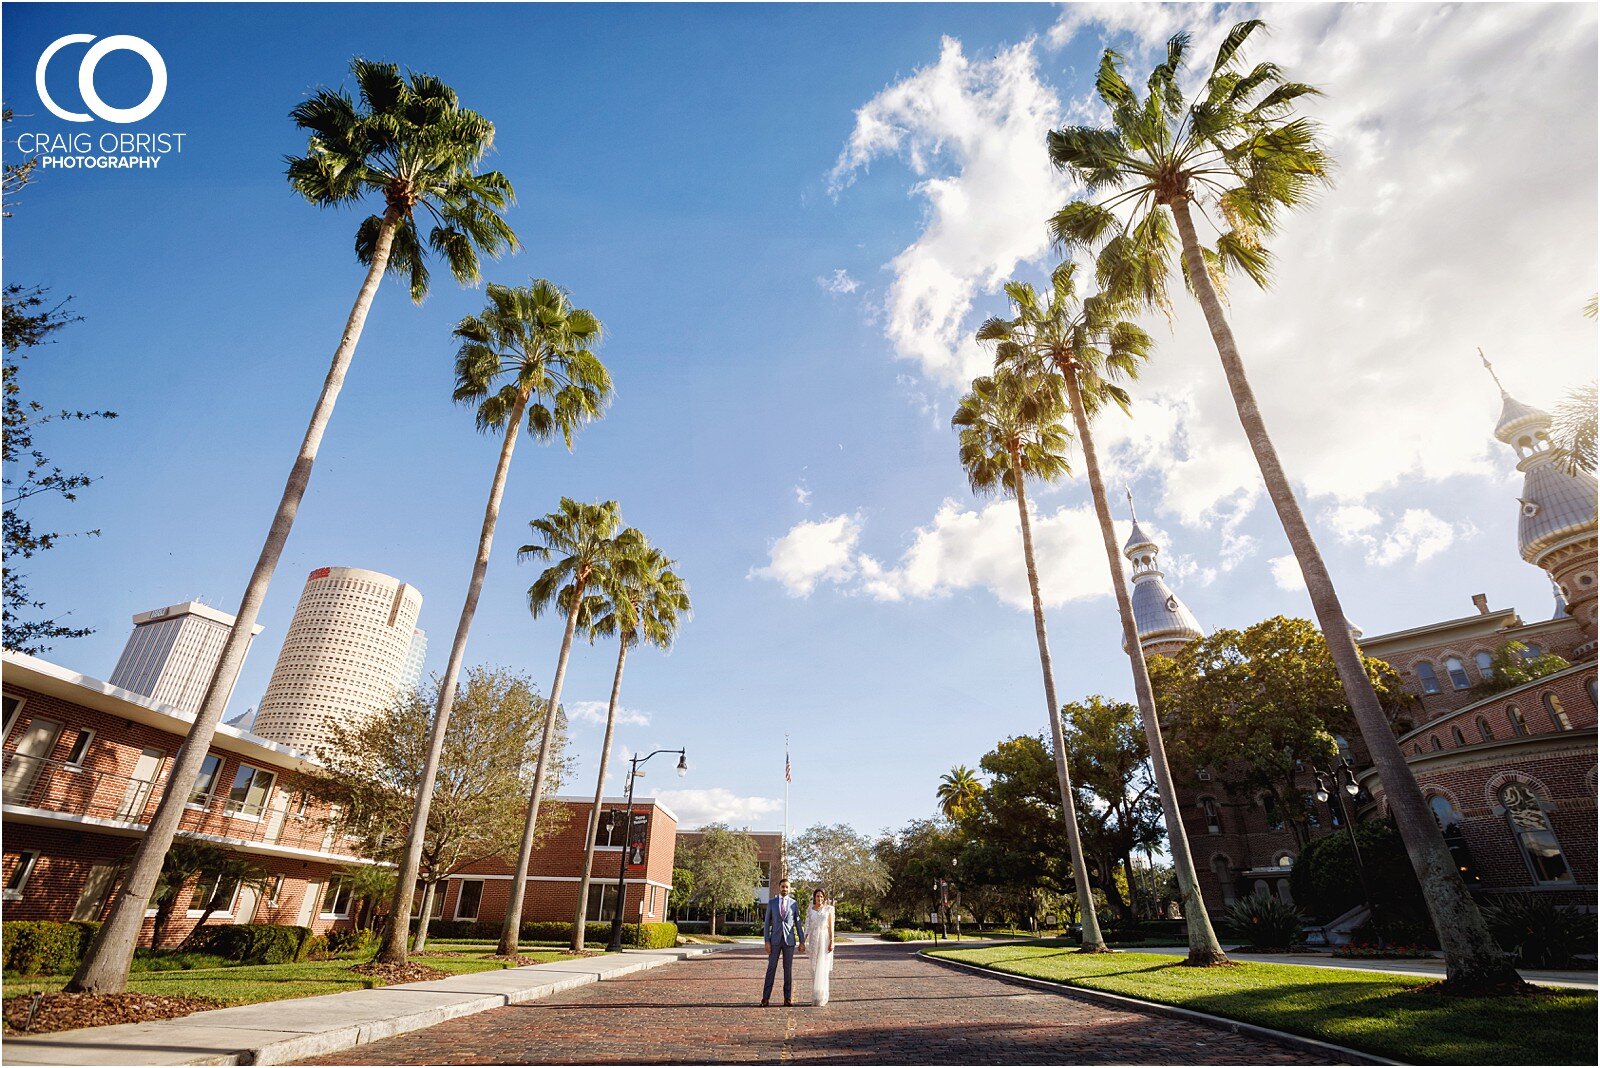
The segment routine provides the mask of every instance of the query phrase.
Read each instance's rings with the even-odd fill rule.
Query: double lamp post
[[[654,756],[663,753],[676,753],[680,758],[677,765],[677,771],[680,777],[686,776],[688,768],[685,750],[660,749],[646,755],[631,757],[626,794],[626,811],[616,888],[616,900],[608,948],[608,952],[617,952],[621,950],[625,896],[626,872],[634,845],[633,832],[633,804],[635,780],[644,773],[639,768]]]

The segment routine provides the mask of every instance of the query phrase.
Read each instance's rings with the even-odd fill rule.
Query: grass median
[[[1396,1060],[1420,1064],[1596,1064],[1597,1003],[1594,993],[1550,988],[1537,995],[1478,998],[1453,998],[1426,990],[1433,980],[1357,970],[1246,962],[1230,968],[1189,968],[1171,956],[1134,953],[1082,955],[1067,947],[1025,944],[972,949],[943,948],[925,951],[929,955],[986,967],[997,971],[1176,1006],[1330,1042]]]

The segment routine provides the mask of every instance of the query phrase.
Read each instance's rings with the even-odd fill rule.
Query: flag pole
[[[792,775],[789,753],[789,735],[785,733],[785,765],[784,812],[781,857],[782,861],[780,878],[787,878],[789,870],[788,846],[789,824],[789,801],[790,783]]]

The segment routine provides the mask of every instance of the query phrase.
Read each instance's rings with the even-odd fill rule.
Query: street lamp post
[[[1376,915],[1362,857],[1354,826],[1345,802],[1345,794],[1353,797],[1361,791],[1349,760],[1341,759],[1340,764],[1326,772],[1312,766],[1317,785],[1315,796],[1318,801],[1327,804],[1332,800],[1337,803],[1337,816],[1344,825],[1350,840],[1364,904],[1367,908],[1370,916]],[[1335,807],[1329,803],[1330,813]]]
[[[656,755],[663,753],[676,753],[681,757],[676,768],[680,777],[685,776],[688,769],[685,750],[660,749],[642,757],[638,756],[631,758],[626,797],[626,813],[624,823],[624,836],[619,863],[614,914],[607,952],[618,952],[621,948],[623,918],[625,902],[625,879],[631,846],[634,787],[636,778],[641,775],[640,766]]]

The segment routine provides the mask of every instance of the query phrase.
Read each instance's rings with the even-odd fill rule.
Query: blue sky
[[[687,745],[693,770],[672,798],[685,816],[777,826],[785,732],[793,736],[793,824],[846,821],[867,832],[930,813],[938,773],[1044,721],[1032,630],[1021,604],[1013,506],[972,500],[956,463],[948,416],[975,358],[968,339],[1005,278],[1048,269],[1041,219],[1073,191],[1042,162],[1042,130],[1093,115],[1087,76],[1108,39],[1138,63],[1171,31],[1190,27],[1202,45],[1251,6],[349,6],[43,5],[7,5],[3,76],[17,131],[65,132],[35,99],[33,64],[64,33],[138,34],[162,51],[170,76],[166,101],[136,129],[186,132],[185,150],[152,172],[42,172],[4,229],[6,278],[72,294],[84,321],[28,362],[27,388],[48,407],[114,407],[121,419],[49,433],[52,458],[103,476],[75,505],[40,512],[63,529],[102,528],[102,538],[67,542],[29,567],[32,589],[95,635],[56,646],[49,658],[93,676],[109,675],[134,612],[194,597],[233,610],[361,274],[350,249],[358,215],[311,209],[283,183],[281,158],[304,147],[286,112],[316,86],[340,81],[355,54],[439,75],[498,126],[496,165],[516,183],[522,253],[486,267],[489,281],[550,277],[604,320],[618,400],[575,446],[519,450],[468,659],[523,668],[547,691],[560,629],[523,605],[535,571],[514,561],[527,522],[566,496],[618,499],[626,517],[679,560],[697,608],[675,651],[630,658],[619,741],[630,750]],[[1519,397],[1546,406],[1594,371],[1595,330],[1579,309],[1595,286],[1595,12],[1586,6],[1266,8],[1275,36],[1256,50],[1330,90],[1318,110],[1341,164],[1340,185],[1283,232],[1278,288],[1232,295],[1239,340],[1354,619],[1371,634],[1470,612],[1476,591],[1533,619],[1550,612],[1548,583],[1515,556],[1511,455],[1489,437],[1498,402],[1473,353],[1482,344]],[[326,564],[374,568],[418,586],[436,671],[458,612],[496,448],[451,401],[451,325],[483,301],[439,272],[421,308],[390,282],[379,295],[229,714],[259,698],[307,571]],[[1105,430],[1109,458],[1167,544],[1172,581],[1207,627],[1309,611],[1255,481],[1195,307],[1180,300],[1132,422]],[[1040,492],[1041,551],[1062,695],[1132,692],[1082,487],[1069,482]],[[569,705],[606,698],[614,647],[577,653],[564,697]],[[144,92],[143,64],[124,52],[106,58],[96,82],[108,103],[128,107]],[[588,790],[600,730],[580,718],[572,742]],[[75,101],[74,49],[51,65],[51,92]]]

